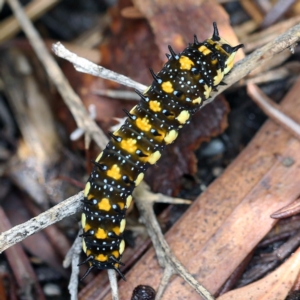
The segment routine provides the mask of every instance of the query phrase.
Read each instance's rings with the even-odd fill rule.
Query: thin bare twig
[[[264,19],[262,23],[261,24],[261,28],[264,28],[269,27],[272,25],[279,19],[295,4],[296,0],[278,0],[276,4],[270,9],[264,17]]]
[[[180,198],[173,197],[167,196],[163,194],[159,193],[153,193],[148,185],[143,181],[142,182],[139,188],[144,191],[145,191],[143,196],[146,200],[151,202],[154,203],[160,203],[179,204],[184,204],[188,205],[192,203],[192,202],[193,201]]]
[[[196,279],[191,275],[172,253],[171,249],[164,238],[159,225],[157,221],[156,217],[153,211],[153,202],[144,200],[148,193],[145,188],[138,188],[142,185],[135,189],[134,194],[135,202],[139,210],[141,217],[145,224],[150,236],[159,261],[160,265],[165,268],[168,266],[168,269],[172,268],[173,272],[179,275],[190,285],[195,289],[197,293],[201,295],[204,299],[209,300],[213,300],[214,298],[202,285],[198,283]],[[171,273],[167,272],[166,276],[170,278]],[[162,290],[167,286],[164,283]],[[158,296],[157,294],[156,299],[159,300]]]
[[[92,93],[96,95],[104,96],[109,97],[113,99],[131,100],[140,101],[140,96],[139,96],[135,93],[131,91],[121,90],[122,91],[118,90],[103,89],[101,90],[93,90]]]
[[[286,129],[293,135],[297,138],[300,139],[300,125],[296,122],[290,118],[281,111],[280,106],[275,103],[270,99],[255,85],[251,83],[249,83],[247,89],[248,93],[252,98],[255,103],[274,121],[279,124]]]
[[[77,290],[78,286],[79,266],[78,268],[80,254],[82,250],[82,242],[81,244],[82,238],[78,236],[81,233],[78,233],[78,234],[63,263],[64,267],[67,268],[71,262],[72,266],[72,270],[71,277],[69,283],[68,288],[70,295],[70,299],[72,300],[76,300],[78,299]]]
[[[268,28],[257,33],[255,33],[249,36],[244,36],[244,41],[242,36],[240,42],[245,43],[245,47],[244,52],[248,53],[266,44],[275,39],[278,35],[278,34],[282,34],[288,30],[288,29],[293,27],[300,23],[300,16],[298,15],[296,16],[288,19],[278,23]]]
[[[116,274],[115,270],[111,269],[108,270],[108,275],[110,283],[112,294],[112,300],[119,300],[118,287]]]
[[[80,200],[83,200],[83,190],[77,194],[67,199],[48,210],[41,214],[31,219],[26,222],[16,226],[0,234],[0,253],[1,253],[8,248],[21,241],[27,237],[61,220],[66,217],[73,215],[81,210],[81,204]]]
[[[112,71],[105,68],[101,66],[97,65],[86,59],[78,56],[67,49],[59,42],[55,43],[57,44],[53,44],[52,51],[58,56],[67,60],[73,64],[75,69],[79,72],[87,73],[88,74],[106,79],[117,82],[126,86],[137,89],[143,91],[148,87],[135,81],[125,76]]]
[[[157,300],[161,299],[164,292],[167,286],[168,285],[171,278],[175,273],[173,268],[171,265],[167,264],[165,267],[163,275],[161,279],[159,287],[157,291],[155,300]]]

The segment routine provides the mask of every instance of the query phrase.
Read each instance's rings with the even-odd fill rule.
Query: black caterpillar
[[[93,268],[102,269],[114,269],[125,279],[119,268],[125,245],[123,234],[126,222],[125,217],[126,211],[132,200],[132,193],[135,187],[143,180],[144,174],[148,167],[158,161],[165,146],[171,143],[177,138],[178,132],[185,124],[189,123],[190,118],[202,105],[216,87],[223,84],[223,77],[232,69],[236,52],[243,44],[232,47],[219,36],[217,25],[213,23],[214,30],[212,38],[208,39],[201,43],[194,36],[194,43],[189,45],[182,53],[176,54],[169,45],[170,55],[166,53],[168,61],[157,75],[150,69],[154,80],[151,86],[143,93],[136,91],[141,98],[140,102],[129,112],[124,110],[128,117],[123,126],[111,135],[111,139],[105,149],[95,160],[95,165],[84,190],[84,207],[82,215],[83,239],[83,250],[88,258],[80,264],[88,262],[89,267],[82,279],[87,276]]]

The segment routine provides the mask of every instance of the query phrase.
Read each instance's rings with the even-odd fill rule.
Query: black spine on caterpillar
[[[143,93],[136,91],[141,97],[141,101],[129,112],[125,111],[128,117],[120,129],[111,134],[112,138],[106,147],[95,160],[95,165],[84,190],[84,206],[82,214],[83,240],[83,250],[88,257],[83,263],[87,262],[89,267],[83,278],[85,278],[93,268],[100,269],[114,269],[125,279],[119,268],[122,264],[121,259],[125,246],[123,235],[126,222],[125,217],[126,211],[132,200],[132,193],[135,187],[142,181],[147,168],[158,161],[165,146],[171,143],[177,138],[178,132],[184,125],[188,123],[191,117],[202,105],[209,98],[211,91],[221,84],[224,77],[232,68],[236,51],[244,45],[232,47],[219,36],[216,23],[214,23],[214,32],[212,38],[200,43],[195,35],[194,42],[177,55],[169,45],[171,55],[167,55],[168,61],[157,75],[151,70],[154,80],[151,86]]]

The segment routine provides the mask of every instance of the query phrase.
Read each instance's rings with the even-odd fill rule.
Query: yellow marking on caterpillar
[[[116,226],[116,228],[115,226],[112,230],[116,235],[120,235],[120,228]]]
[[[124,209],[125,204],[122,202],[121,202],[116,203],[120,206],[119,207],[121,210]]]
[[[165,82],[164,81],[161,85],[163,91],[167,93],[172,93],[174,90],[172,83],[169,81]]]
[[[87,197],[87,200],[91,200],[91,199],[95,198],[93,194],[89,193]]]
[[[202,99],[203,98],[199,97],[193,100],[192,101],[193,104],[201,104],[202,100]]]
[[[228,42],[222,38],[217,42],[210,39],[207,39],[207,41],[210,45],[214,46],[216,50],[220,52],[221,54],[229,56],[229,54],[223,49],[222,45],[224,44],[228,44]]]
[[[98,204],[99,211],[100,210],[109,211],[111,209],[111,205],[109,199],[107,198],[103,198]]]
[[[207,55],[211,53],[211,49],[210,51],[206,46],[202,45],[197,49],[205,55]]]
[[[215,45],[217,43],[211,39],[207,39],[206,42],[207,42],[211,45]]]
[[[84,239],[82,239],[82,248],[85,253],[87,252],[87,247]]]
[[[224,52],[223,48],[222,48],[217,44],[216,43],[215,48],[216,50],[220,52],[222,49]]]
[[[160,103],[156,100],[152,100],[150,101],[149,102],[149,107],[152,111],[156,112],[160,112],[161,110]]]
[[[84,193],[84,197],[88,197],[87,196],[90,190],[91,186],[90,182],[87,182],[85,186]]]
[[[137,140],[132,138],[128,138],[130,139],[124,139],[122,140],[120,145],[122,149],[123,149],[129,152],[130,153],[134,153],[137,149],[137,145],[136,147]]]
[[[221,69],[218,69],[217,72],[217,74],[214,78],[214,86],[218,85],[222,80],[224,76],[224,74]]]
[[[98,156],[95,161],[98,162],[99,162],[103,154],[103,152],[101,152]]]
[[[122,252],[123,254],[125,247],[125,243],[123,239],[120,243],[119,248],[119,252],[122,256]]]
[[[178,132],[174,129],[172,129],[172,130],[168,132],[164,138],[165,143],[168,144],[172,143],[177,137],[178,136]]]
[[[95,258],[97,261],[104,262],[108,260],[108,256],[106,255],[100,254],[95,257]]]
[[[189,119],[190,115],[190,114],[187,110],[183,110],[176,118],[178,120],[180,124],[185,124],[188,119]]]
[[[118,251],[116,250],[112,252],[112,254],[115,258],[119,258],[120,255]]]
[[[193,65],[194,67],[194,62],[189,58],[186,56],[181,56],[179,60],[180,65],[180,69],[185,70],[190,70]]]
[[[160,159],[161,155],[161,154],[158,150],[156,151],[149,156],[148,163],[153,164],[154,164]]]
[[[126,199],[126,206],[128,209],[132,201],[132,197],[130,194]]]
[[[81,216],[81,220],[82,228],[85,228],[86,224],[86,217],[85,213],[82,213]]]
[[[144,177],[144,173],[140,173],[137,177],[137,179],[135,181],[135,186],[138,186],[143,179]]]
[[[85,233],[86,232],[88,231],[92,228],[91,227],[87,222],[86,224],[83,228]]]
[[[100,228],[98,228],[96,233],[95,236],[97,239],[105,239],[107,238],[107,234],[104,229]]]
[[[143,131],[149,131],[151,129],[151,125],[149,123],[149,119],[146,117],[142,118],[141,120],[141,118],[137,118],[136,123],[137,127],[141,129]]]
[[[110,170],[107,170],[107,176],[108,176],[116,180],[119,180],[121,178],[120,167],[119,168],[117,164],[114,164]]]
[[[89,256],[92,254],[92,251],[88,249],[87,248],[86,255]]]
[[[224,71],[225,75],[226,74],[233,68],[234,62],[234,58],[236,54],[236,52],[235,52],[233,53],[232,53],[226,61],[226,65],[227,65]]]
[[[209,97],[212,89],[213,88],[206,85],[204,85],[205,90],[204,95],[206,98],[207,100]]]
[[[215,59],[211,61],[212,66],[213,65],[217,64],[218,60],[216,59]]]
[[[122,219],[120,223],[120,232],[121,234],[124,230],[126,225],[126,220],[124,219]]]

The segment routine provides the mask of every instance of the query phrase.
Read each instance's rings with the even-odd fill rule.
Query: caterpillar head
[[[228,58],[225,61],[225,66],[224,73],[225,75],[230,72],[233,66],[234,62],[234,58],[238,49],[242,48],[244,44],[240,44],[234,47],[230,46],[227,41],[220,37],[219,34],[216,22],[213,23],[214,30],[212,38],[208,40],[209,43],[214,45],[217,50],[218,50]]]

